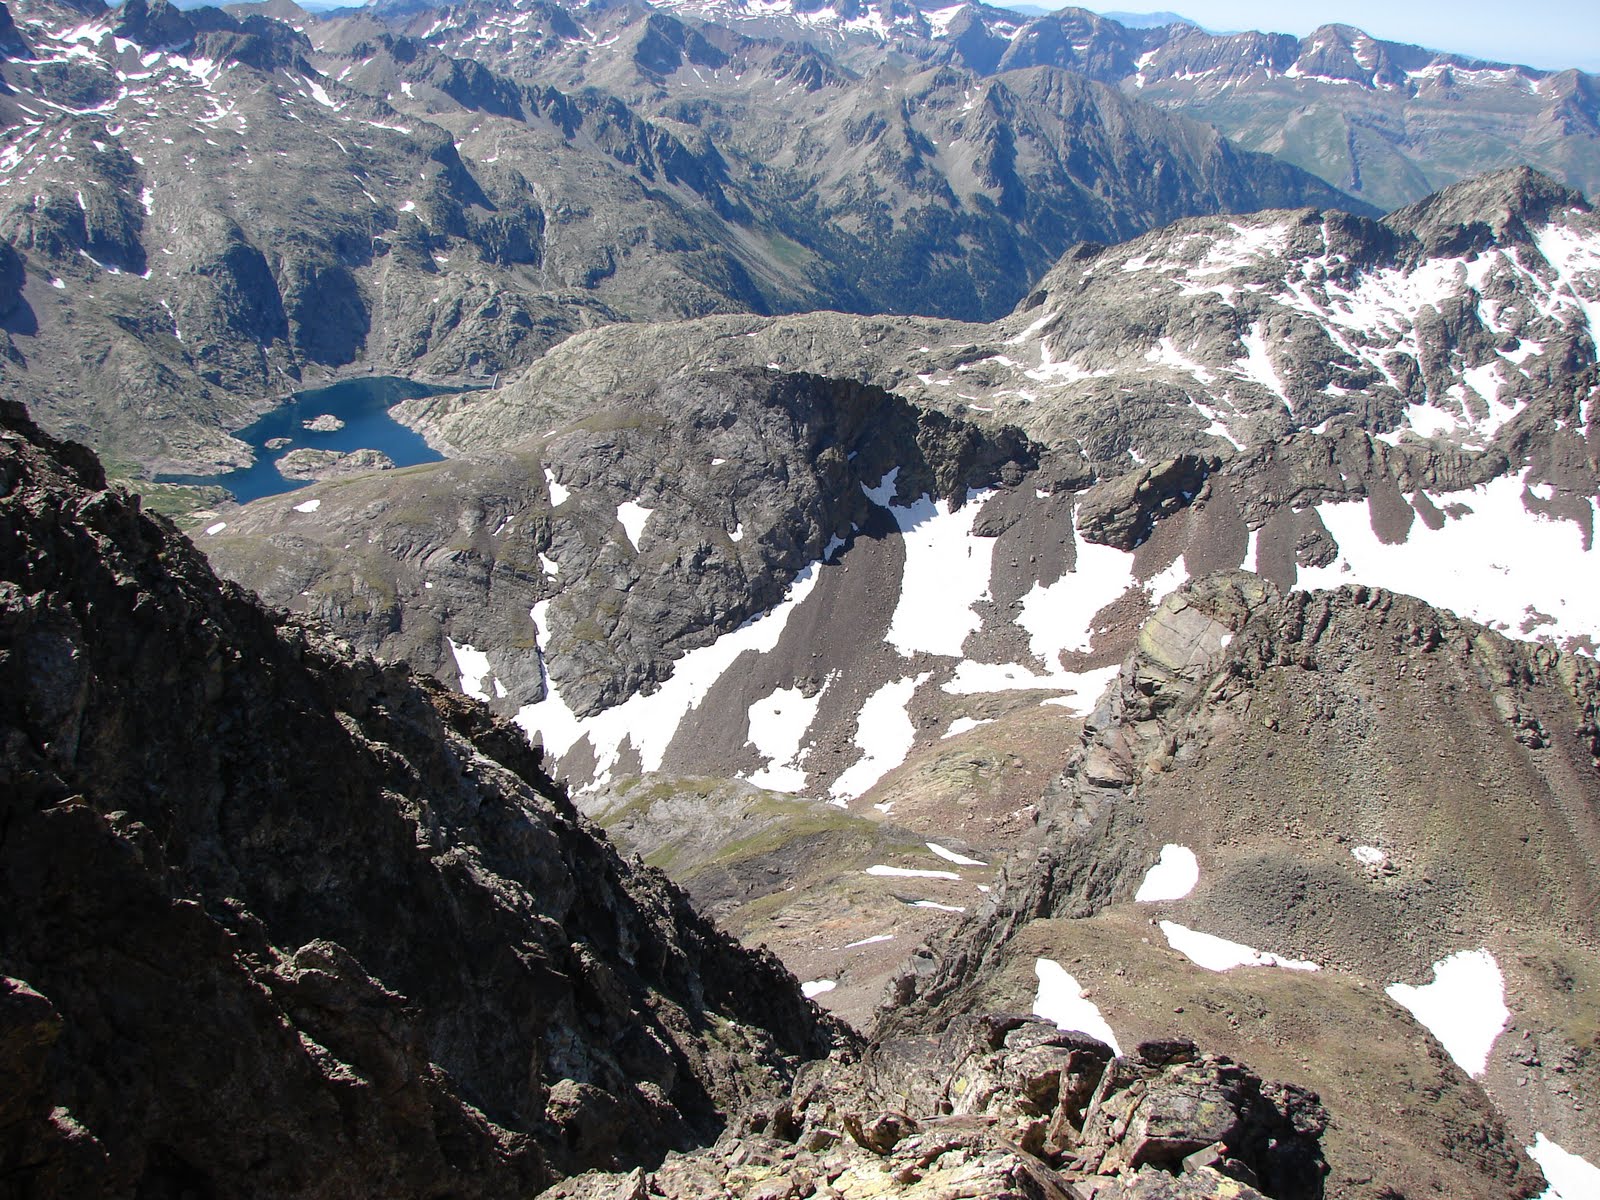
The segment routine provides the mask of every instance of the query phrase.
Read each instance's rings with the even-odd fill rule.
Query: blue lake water
[[[214,485],[227,489],[240,504],[307,486],[313,481],[283,478],[274,461],[296,449],[306,448],[346,453],[361,449],[381,451],[399,467],[442,460],[420,435],[393,419],[387,410],[402,400],[440,394],[461,389],[434,387],[399,377],[371,377],[348,380],[323,388],[297,393],[281,406],[234,435],[252,446],[257,460],[247,468],[211,476],[159,475],[157,481],[190,485]],[[344,422],[344,428],[326,433],[306,429],[302,423],[329,414]],[[266,442],[278,438],[289,438],[291,444],[268,450]]]

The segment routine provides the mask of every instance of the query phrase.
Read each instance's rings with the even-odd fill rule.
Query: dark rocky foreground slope
[[[783,1089],[798,1062],[824,1053],[838,1034],[771,955],[744,950],[703,920],[661,875],[627,865],[578,818],[519,735],[473,704],[266,613],[236,587],[220,584],[188,542],[106,483],[88,452],[42,438],[16,405],[0,408],[0,682],[5,747],[0,762],[0,1189],[11,1195],[527,1195],[574,1168],[645,1161],[712,1137],[744,1099]]]

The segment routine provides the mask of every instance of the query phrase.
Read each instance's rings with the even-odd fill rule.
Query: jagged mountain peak
[[[1495,245],[1508,245],[1528,242],[1536,228],[1548,224],[1559,211],[1581,216],[1593,212],[1585,196],[1530,167],[1518,166],[1456,183],[1425,199],[1390,214],[1384,223],[1416,238],[1429,253],[1448,254]]]

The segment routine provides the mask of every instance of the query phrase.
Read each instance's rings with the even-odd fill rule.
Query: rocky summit
[[[1378,41],[1351,27],[1212,35],[1186,22],[891,0],[379,1],[315,15],[285,0],[180,10],[162,0],[20,0],[0,8],[0,700],[0,1192],[22,1196],[552,1196],[572,1200],[1327,1197],[1600,1195],[1600,601],[1600,226],[1593,79]]]

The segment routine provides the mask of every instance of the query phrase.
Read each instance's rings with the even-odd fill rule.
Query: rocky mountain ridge
[[[1321,1195],[1324,1114],[1312,1095],[1180,1042],[1150,1043],[1123,1057],[1101,1042],[1022,1015],[973,1018],[939,1036],[862,1046],[808,1003],[770,954],[738,949],[659,875],[622,861],[541,771],[537,754],[485,710],[265,611],[214,575],[170,524],[143,514],[83,447],[49,440],[10,402],[1,405],[0,671],[4,671],[5,838],[0,840],[0,1061],[10,1085],[0,1107],[0,1175],[19,1196],[124,1196],[196,1191],[305,1196],[378,1190],[482,1196],[643,1194],[646,1168],[677,1197],[709,1197],[760,1183],[766,1195],[929,1195],[952,1180],[1058,1197],[1228,1194],[1293,1198]],[[573,1173],[638,1165],[626,1177]]]
[[[1244,146],[1277,154],[1382,209],[1392,209],[1472,174],[1519,164],[1535,166],[1590,194],[1596,190],[1600,109],[1594,76],[1577,70],[1542,70],[1376,39],[1348,24],[1327,24],[1302,37],[1262,31],[1215,35],[1183,20],[1129,25],[1074,6],[1028,16],[982,3],[904,2],[823,4],[728,0],[682,0],[661,6],[711,24],[807,41],[861,70],[888,54],[958,65],[986,74],[1039,65],[1059,66],[1212,124]]]
[[[1589,896],[1594,892],[1595,678],[1593,659],[1514,644],[1404,597],[1359,588],[1282,595],[1253,574],[1202,580],[1167,598],[1146,628],[1042,803],[1041,827],[996,883],[995,903],[946,933],[900,982],[888,1026],[922,1027],[1005,996],[1047,945],[1075,955],[1075,978],[1115,1028],[1119,1010],[1143,1037],[1156,1005],[1128,1006],[1132,988],[1158,986],[1186,1012],[1195,995],[1151,952],[1128,944],[1157,921],[1120,916],[1154,912],[1171,949],[1216,972],[1223,945],[1261,974],[1328,973],[1328,987],[1297,989],[1317,1021],[1338,1027],[1353,1018],[1335,982],[1384,988],[1394,980],[1445,981],[1450,960],[1483,956],[1502,1008],[1485,1012],[1486,1038],[1478,1061],[1436,1009],[1430,1025],[1457,1066],[1481,1081],[1492,1103],[1532,1146],[1535,1127],[1579,1147],[1592,1143],[1582,1074],[1592,1069],[1587,1018],[1577,1018],[1596,972]],[[1437,1139],[1440,1132],[1397,1122],[1383,1102],[1353,1095],[1418,1071],[1395,1064],[1373,1073],[1346,1063],[1314,1069],[1310,1080],[1339,1119],[1329,1137],[1330,1158],[1355,1177],[1329,1183],[1338,1195],[1394,1151],[1364,1121],[1382,1122],[1393,1141]],[[1521,1168],[1496,1149],[1492,1107],[1469,1089],[1439,1121],[1463,1123],[1438,1169],[1461,1174],[1443,1189],[1513,1187]],[[1231,1054],[1265,1049],[1293,1023],[1280,993],[1220,1037]],[[1153,887],[1161,863],[1186,857],[1197,866],[1171,886]],[[1192,1036],[1217,1029],[1202,1003],[1193,1019],[1158,1016]],[[1455,1013],[1477,1012],[1484,993],[1458,984],[1450,991]],[[1430,735],[1442,705],[1456,716],[1449,736]],[[1456,837],[1431,827],[1447,811]],[[1541,1071],[1560,1081],[1541,1091],[1533,1082]]]
[[[0,225],[13,263],[4,273],[5,383],[54,430],[89,440],[130,469],[202,474],[201,466],[249,462],[250,448],[227,436],[287,393],[336,377],[373,372],[454,384],[491,380],[595,322],[828,307],[993,315],[1008,309],[1074,236],[1120,237],[1181,214],[1340,198],[1313,177],[1264,156],[1242,155],[1210,129],[1142,106],[1077,76],[1045,68],[985,83],[986,102],[961,114],[971,76],[930,70],[890,91],[774,42],[713,45],[668,15],[619,8],[600,18],[609,38],[552,34],[552,62],[536,79],[509,69],[459,28],[407,36],[366,15],[281,22],[259,11],[177,10],[160,0],[114,11],[27,0],[2,70],[11,93],[0,118],[11,132],[0,154]],[[679,94],[665,107],[657,94],[668,77]],[[798,108],[787,98],[809,87],[815,104]],[[858,271],[864,257],[885,265],[873,276]]]
[[[783,1088],[798,1063],[850,1039],[808,1004],[773,956],[744,950],[702,919],[663,877],[625,863],[581,819],[520,737],[477,707],[271,615],[217,579],[178,532],[111,489],[88,452],[43,438],[13,403],[3,408],[5,757],[0,942],[7,1078],[0,1160],[27,1195],[119,1195],[194,1188],[306,1195],[389,1189],[521,1196],[583,1167],[641,1162],[712,1137],[743,1100]]]

